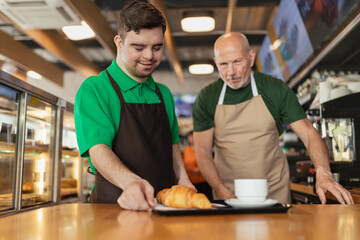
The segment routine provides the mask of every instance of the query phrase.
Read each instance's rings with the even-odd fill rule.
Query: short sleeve
[[[105,113],[101,104],[100,94],[97,92],[96,88],[92,85],[87,84],[83,84],[80,88],[76,96],[74,109],[74,113],[76,132],[79,149],[82,157],[89,157],[88,151],[90,148],[98,144],[104,144],[112,148],[112,142],[114,138],[116,131],[114,128],[113,122],[107,114]]]
[[[193,123],[194,131],[198,132],[207,130],[214,127],[214,118],[210,112],[209,109],[209,105],[207,99],[206,93],[203,89],[197,97],[193,107],[193,114],[192,112],[193,119]]]
[[[298,99],[295,94],[287,85],[283,83],[282,86],[282,90],[283,100],[281,103],[281,110],[280,114],[281,122],[287,124],[306,118],[306,115],[298,100]]]

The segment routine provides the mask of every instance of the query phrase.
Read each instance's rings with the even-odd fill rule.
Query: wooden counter
[[[290,187],[291,191],[294,191],[311,195],[316,196],[317,196],[313,191],[313,186],[310,186],[306,184],[298,183],[290,183]],[[348,190],[351,193],[355,204],[360,204],[360,188],[358,187],[353,187],[352,189]],[[328,192],[326,195],[327,198],[332,200],[336,200],[336,199],[332,194]]]
[[[0,218],[0,239],[99,239],[103,240],[112,239],[129,239],[133,240],[142,239],[237,239],[281,240],[296,239],[341,239],[352,240],[359,239],[360,233],[360,205],[294,205],[287,213],[267,214],[248,214],[226,215],[198,216],[164,217],[148,212],[125,211],[115,204],[80,204],[66,204],[47,207],[20,213]]]

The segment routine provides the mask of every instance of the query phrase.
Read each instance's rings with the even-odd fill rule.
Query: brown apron
[[[170,187],[175,184],[175,175],[173,167],[172,145],[172,141],[168,117],[162,95],[159,89],[156,85],[156,93],[159,98],[160,102],[152,104],[132,103],[126,103],[118,85],[107,71],[106,71],[111,83],[119,98],[121,106],[121,111],[119,127],[112,144],[112,149],[122,162],[126,166],[133,172],[142,178],[147,180],[154,188],[155,194],[162,189]],[[118,198],[123,191],[108,181],[96,170],[95,177],[95,186],[90,197],[90,202],[97,203],[116,203]]]
[[[266,178],[268,182],[268,194],[267,198],[275,199],[283,203],[290,203],[290,190],[289,185],[290,181],[289,170],[287,160],[280,147],[278,140],[279,136],[276,124],[271,114],[268,110],[262,98],[258,93],[253,75],[251,73],[251,86],[254,97],[249,100],[236,105],[223,105],[227,85],[224,84],[215,113],[214,122],[215,126],[214,131],[215,157],[214,161],[221,179],[225,185],[234,193],[234,179],[245,179]]]

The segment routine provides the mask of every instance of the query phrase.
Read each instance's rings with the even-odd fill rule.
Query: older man
[[[327,149],[320,136],[307,118],[294,93],[280,80],[251,70],[255,59],[255,52],[250,50],[248,41],[243,34],[231,32],[223,35],[216,40],[214,47],[214,59],[220,75],[220,79],[201,90],[194,105],[193,113],[195,145],[199,167],[203,175],[213,189],[216,199],[227,199],[235,197],[234,192],[233,180],[239,178],[266,178],[268,182],[268,198],[275,199],[284,203],[290,202],[289,175],[289,170],[286,157],[280,149],[278,141],[279,134],[282,130],[281,123],[288,124],[293,131],[300,137],[307,149],[316,169],[316,189],[322,203],[326,202],[325,192],[329,191],[342,203],[353,204],[352,195],[333,179],[330,170]],[[212,147],[214,143],[215,158],[212,157]]]

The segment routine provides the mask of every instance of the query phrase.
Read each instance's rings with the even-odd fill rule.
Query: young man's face
[[[161,27],[157,27],[150,29],[140,29],[139,33],[132,31],[126,33],[125,39],[121,39],[119,35],[115,37],[115,42],[117,46],[118,50],[117,62],[122,69],[124,71],[131,77],[135,80],[140,82],[144,82],[153,71],[157,68],[161,61],[164,45],[164,35]]]

